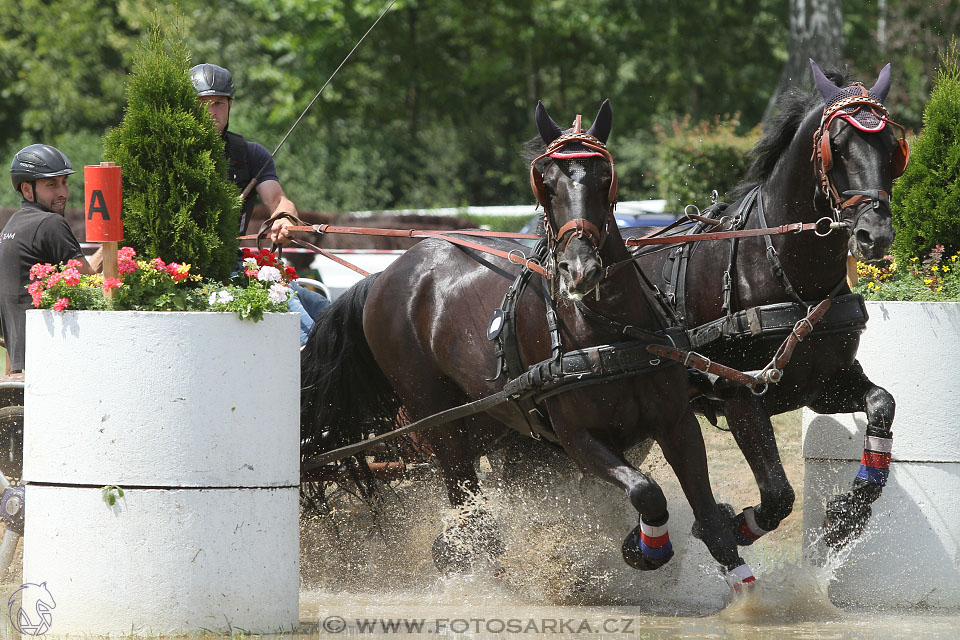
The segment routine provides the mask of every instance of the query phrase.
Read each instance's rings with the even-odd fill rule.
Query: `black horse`
[[[531,163],[531,183],[544,210],[545,250],[541,256],[547,278],[520,274],[521,244],[487,241],[512,259],[434,239],[421,241],[380,274],[366,278],[333,303],[317,323],[302,354],[302,433],[305,457],[358,440],[392,425],[401,404],[411,421],[500,392],[507,381],[526,371],[521,388],[534,388],[543,397],[521,404],[510,402],[420,433],[435,453],[453,506],[461,505],[479,489],[474,462],[511,429],[555,441],[580,467],[623,489],[640,516],[640,523],[627,537],[622,550],[626,562],[639,569],[656,569],[674,555],[667,530],[667,502],[659,486],[629,463],[623,453],[642,441],[656,440],[674,470],[704,532],[703,540],[734,586],[754,578],[737,552],[735,540],[712,495],[700,427],[689,405],[687,372],[673,361],[655,359],[640,340],[624,345],[622,336],[584,313],[596,313],[639,328],[658,329],[655,311],[642,296],[642,282],[635,269],[621,269],[608,277],[603,266],[630,259],[611,213],[616,199],[616,171],[605,145],[611,126],[611,109],[606,101],[588,132],[576,127],[565,134],[538,103],[536,118],[542,141]],[[564,386],[577,381],[597,384]],[[649,342],[662,340],[650,333]]]
[[[895,131],[882,104],[891,84],[888,64],[870,90],[857,83],[842,88],[827,78],[811,60],[818,91],[811,94],[795,90],[787,95],[754,151],[756,158],[745,180],[733,192],[737,200],[724,209],[713,207],[714,218],[725,217],[725,227],[762,228],[797,222],[820,222],[820,232],[777,236],[773,239],[745,238],[738,242],[706,242],[665,252],[640,251],[639,263],[661,293],[665,312],[688,331],[694,348],[710,358],[744,370],[760,370],[811,305],[830,297],[833,306],[811,335],[797,347],[780,380],[760,396],[743,387],[718,385],[701,389],[705,394],[695,401],[696,408],[709,416],[723,414],[758,483],[762,502],[739,513],[733,525],[739,544],[748,544],[775,528],[791,512],[795,497],[780,460],[769,416],[806,406],[821,413],[866,411],[868,422],[863,465],[849,492],[836,497],[828,504],[825,541],[837,546],[860,533],[886,480],[895,404],[891,394],[869,381],[855,357],[867,316],[860,297],[851,294],[845,280],[848,251],[861,260],[881,259],[894,239],[889,202],[892,180],[902,172],[908,157],[906,142]]]

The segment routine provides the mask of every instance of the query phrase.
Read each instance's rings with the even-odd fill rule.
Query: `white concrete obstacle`
[[[51,634],[175,634],[201,631],[263,633],[288,631],[298,624],[299,568],[298,521],[299,461],[299,386],[298,315],[269,313],[261,322],[240,321],[234,314],[201,313],[76,312],[30,311],[27,315],[24,470],[26,494],[23,583],[44,584],[57,604],[51,611]],[[112,507],[105,502],[102,486],[118,485],[124,494]]]
[[[860,543],[839,568],[830,592],[836,602],[876,607],[953,609],[960,608],[960,391],[960,303],[868,302],[870,318],[866,332],[862,335],[858,358],[869,378],[896,397],[891,473],[881,497],[873,504],[873,515]],[[810,558],[824,558],[824,548],[816,539],[823,520],[825,502],[835,495],[848,490],[859,468],[866,426],[865,413],[823,416],[803,410],[803,452],[806,464],[803,509],[805,537]]]

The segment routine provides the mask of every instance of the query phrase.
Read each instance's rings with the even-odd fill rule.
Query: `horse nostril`
[[[569,263],[566,259],[558,263],[557,267],[559,271],[565,273],[569,274]]]
[[[860,245],[868,248],[874,246],[874,242],[869,232],[863,229],[859,229],[855,233],[857,241]]]
[[[595,264],[590,264],[585,270],[584,277],[584,281],[591,282],[595,280],[599,280],[602,274],[602,269],[599,265]]]

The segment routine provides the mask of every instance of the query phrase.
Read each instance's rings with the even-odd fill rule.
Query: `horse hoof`
[[[455,574],[468,572],[478,565],[489,564],[496,558],[504,553],[505,549],[503,542],[494,534],[488,531],[477,535],[470,535],[460,527],[454,526],[449,528],[436,538],[431,549],[433,561],[439,573],[446,576]]]
[[[835,549],[839,549],[856,539],[861,535],[872,514],[872,509],[870,504],[859,499],[850,492],[833,497],[828,503],[825,511],[823,540],[826,544]]]
[[[658,555],[654,556],[644,552],[641,546],[641,528],[638,524],[626,538],[622,546],[622,554],[625,562],[634,569],[646,571],[658,569],[667,563],[675,555],[670,544],[655,551]]]
[[[749,566],[744,563],[727,572],[725,577],[727,582],[730,587],[733,599],[744,596],[756,587],[756,580]]]

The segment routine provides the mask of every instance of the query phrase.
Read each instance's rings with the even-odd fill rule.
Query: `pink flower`
[[[245,276],[246,275],[251,278],[257,278],[258,274],[258,269],[252,268],[253,267],[248,267],[248,268],[244,270]]]
[[[122,248],[118,252],[118,260],[132,260],[136,255],[136,251],[131,246],[127,246]]]
[[[106,278],[103,283],[102,287],[105,292],[107,292],[118,288],[123,285],[122,281],[116,278]]]
[[[62,273],[52,273],[46,283],[48,288],[51,288],[57,284],[62,278]]]
[[[32,297],[42,292],[44,287],[42,281],[33,281],[27,288],[28,292]]]
[[[167,265],[163,261],[160,257],[156,257],[149,263],[153,268],[159,271],[164,271]]]
[[[66,262],[65,268],[69,268],[78,269],[82,266],[80,261],[75,259],[71,259]]]
[[[44,278],[54,271],[55,269],[50,263],[35,263],[30,269],[30,280],[39,280]]]
[[[62,298],[58,298],[54,304],[53,309],[58,312],[62,312],[69,307],[69,299],[65,297],[60,297]]]
[[[69,286],[77,286],[80,282],[80,272],[75,268],[71,267],[64,270],[61,275],[64,282]]]
[[[32,294],[32,302],[34,307],[38,309],[41,305],[42,299],[42,293],[39,292]]]
[[[118,261],[118,270],[119,274],[124,275],[133,273],[137,270],[138,266],[137,261],[130,259],[126,259]]]

